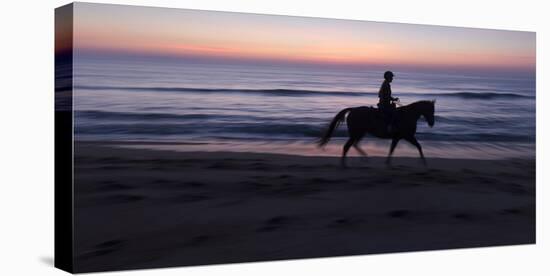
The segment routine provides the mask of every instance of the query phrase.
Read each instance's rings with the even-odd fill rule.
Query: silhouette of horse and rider
[[[435,100],[431,101],[420,101],[407,105],[396,108],[395,103],[400,100],[391,96],[391,83],[395,75],[390,71],[384,72],[384,80],[379,91],[379,99],[378,108],[364,106],[348,108],[342,110],[334,117],[325,133],[318,142],[318,146],[322,147],[328,143],[334,131],[338,126],[342,122],[346,119],[349,138],[343,147],[343,151],[341,161],[342,166],[346,167],[346,155],[352,145],[360,154],[366,157],[368,154],[359,147],[360,140],[368,133],[379,138],[392,140],[389,152],[386,161],[387,165],[391,163],[391,157],[395,148],[400,140],[404,139],[416,147],[424,164],[426,163],[422,148],[415,136],[417,128],[417,121],[423,116],[431,128],[434,124]]]

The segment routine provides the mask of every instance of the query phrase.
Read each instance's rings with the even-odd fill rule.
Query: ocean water
[[[338,111],[348,107],[376,105],[378,90],[382,81],[383,70],[279,65],[239,64],[144,58],[76,57],[74,67],[74,82],[75,138],[79,141],[102,141],[126,146],[191,151],[240,151],[339,156],[347,135],[345,124],[341,125],[333,139],[324,150],[317,148],[315,142]],[[436,124],[431,129],[423,119],[419,120],[417,137],[428,157],[467,158],[493,159],[498,158],[535,158],[535,76],[483,76],[409,70],[394,70],[396,76],[392,85],[393,95],[400,98],[403,105],[420,100],[436,100]],[[366,135],[361,145],[371,156],[387,155],[390,141]],[[395,156],[418,156],[417,150],[402,140],[395,152]],[[352,148],[350,155],[356,154]]]

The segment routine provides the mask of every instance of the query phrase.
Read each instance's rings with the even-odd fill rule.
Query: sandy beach
[[[535,160],[518,159],[498,160],[460,160],[428,158],[428,166],[424,167],[417,158],[395,158],[392,167],[386,167],[381,157],[363,158],[353,157],[348,160],[349,169],[339,168],[339,157],[316,157],[253,153],[215,152],[178,152],[124,148],[79,142],[75,149],[75,247],[78,272],[175,266],[380,253],[535,243]]]

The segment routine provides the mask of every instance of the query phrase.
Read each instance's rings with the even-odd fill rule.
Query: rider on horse
[[[394,74],[390,71],[386,71],[384,74],[384,81],[381,86],[379,92],[379,100],[378,107],[384,116],[384,120],[387,126],[388,133],[394,132],[395,116],[395,111],[396,107],[394,102],[400,100],[396,97],[391,97],[391,88],[390,84],[393,80]]]

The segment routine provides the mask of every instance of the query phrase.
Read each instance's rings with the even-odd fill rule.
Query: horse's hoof
[[[422,163],[424,166],[425,167],[429,166],[428,165],[427,161],[424,159],[422,159]]]

